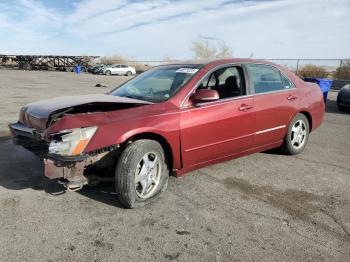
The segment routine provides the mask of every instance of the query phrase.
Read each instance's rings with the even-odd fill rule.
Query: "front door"
[[[208,75],[202,82],[199,87],[217,90],[221,99],[197,107],[189,105],[187,108],[183,108],[180,113],[180,123],[183,166],[187,168],[225,157],[234,155],[253,147],[255,120],[255,112],[253,98],[246,95],[245,81],[242,68],[235,66],[222,68]]]

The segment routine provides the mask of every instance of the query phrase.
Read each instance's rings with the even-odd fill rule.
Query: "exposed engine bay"
[[[120,144],[112,145],[88,152],[85,152],[86,147],[98,129],[98,126],[84,126],[52,132],[49,129],[54,125],[59,127],[62,118],[74,116],[93,115],[101,113],[117,111],[130,108],[142,106],[150,102],[140,101],[133,99],[124,98],[107,95],[90,95],[88,96],[82,96],[85,103],[80,103],[71,97],[54,99],[49,101],[36,102],[23,107],[20,112],[19,122],[9,125],[11,131],[14,137],[14,143],[22,146],[43,160],[45,167],[45,176],[51,179],[59,179],[59,183],[63,184],[68,190],[78,190],[87,184],[96,184],[100,181],[113,179],[116,160],[119,153]],[[70,121],[75,121],[73,117]],[[110,175],[107,179],[106,175]]]

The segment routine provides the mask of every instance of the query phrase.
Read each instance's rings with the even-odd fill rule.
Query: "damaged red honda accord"
[[[153,200],[166,189],[170,173],[179,176],[190,171],[207,165],[253,153],[279,147],[287,154],[297,154],[303,151],[308,141],[309,132],[319,127],[323,119],[325,108],[321,91],[316,84],[304,82],[293,73],[283,67],[267,62],[248,59],[229,59],[204,63],[196,62],[167,65],[156,67],[132,79],[106,95],[87,95],[57,98],[28,104],[20,110],[19,122],[9,125],[15,141],[37,155],[44,160],[46,177],[56,179],[69,190],[77,190],[88,184],[93,184],[102,180],[113,180],[121,202],[125,207],[132,208],[141,206]]]

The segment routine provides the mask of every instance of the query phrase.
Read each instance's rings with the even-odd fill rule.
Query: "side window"
[[[281,74],[282,79],[284,86],[285,89],[288,89],[293,87],[293,85],[285,76]]]
[[[207,88],[211,89],[216,87],[215,86],[217,85],[217,80],[214,74],[211,74],[209,78],[208,77]]]
[[[222,99],[239,96],[246,94],[245,85],[242,68],[238,66],[230,66],[232,67],[227,67],[219,69],[215,71],[206,77],[201,83],[198,89],[211,89],[216,90],[219,94],[220,99]]]
[[[247,65],[248,71],[252,79],[255,89],[255,93],[262,93],[281,90],[290,88],[293,86],[288,79],[281,74],[279,70],[273,67],[266,65],[257,65]]]

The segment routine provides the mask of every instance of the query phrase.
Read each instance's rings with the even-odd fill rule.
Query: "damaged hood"
[[[123,97],[113,96],[111,95],[98,94],[94,95],[68,96],[44,100],[28,104],[21,109],[19,121],[27,126],[35,128],[39,130],[44,130],[46,127],[50,117],[54,116],[56,118],[66,113],[68,114],[81,113],[91,113],[107,111],[111,111],[143,105],[152,104],[151,102]]]

